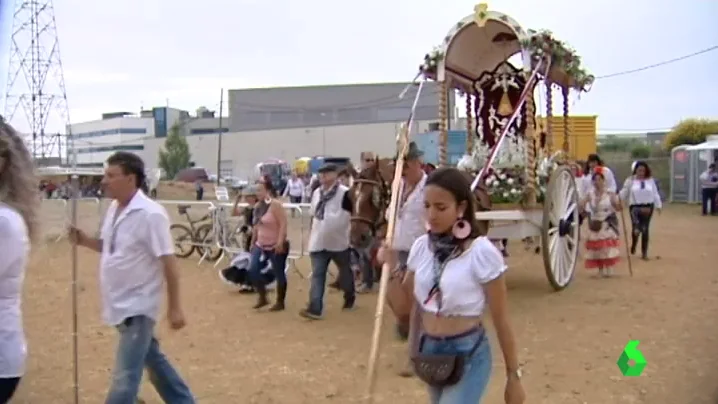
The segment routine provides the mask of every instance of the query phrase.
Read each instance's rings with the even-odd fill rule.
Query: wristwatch
[[[507,378],[510,377],[515,377],[515,378],[520,380],[522,377],[522,369],[520,368],[515,369],[517,370],[508,370],[507,368]]]

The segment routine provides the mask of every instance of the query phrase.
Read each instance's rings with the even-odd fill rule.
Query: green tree
[[[634,159],[645,159],[651,157],[651,150],[649,146],[639,144],[634,146],[631,150],[631,157]]]
[[[178,124],[171,127],[171,128],[165,141],[164,148],[159,151],[159,165],[165,172],[168,179],[173,179],[179,171],[190,166],[191,155],[188,143],[185,137],[181,136]]]
[[[681,121],[666,135],[664,142],[664,146],[666,150],[670,150],[677,146],[684,144],[698,144],[704,142],[707,136],[713,134],[718,134],[718,120],[689,118]]]

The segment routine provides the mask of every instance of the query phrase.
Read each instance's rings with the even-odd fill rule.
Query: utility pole
[[[47,164],[50,158],[62,161],[62,154],[66,155],[68,163],[74,163],[75,152],[67,150],[70,126],[69,113],[53,5],[53,0],[16,0],[13,14],[11,38],[0,38],[0,42],[10,41],[9,62],[5,92],[4,119],[14,125],[17,131],[29,137],[28,141],[32,155],[41,164]],[[4,8],[0,14],[9,11],[7,4],[13,1],[0,1]],[[11,22],[6,18],[3,23]],[[6,33],[5,26],[1,32]],[[24,115],[24,123],[20,115]],[[4,65],[0,71],[5,71]]]
[[[221,175],[221,161],[222,153],[221,155],[222,146],[223,124],[223,108],[224,92],[222,88],[221,91],[219,109],[219,120],[218,137],[217,160],[217,185],[220,185]]]

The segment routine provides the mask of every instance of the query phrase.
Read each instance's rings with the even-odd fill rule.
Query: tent
[[[671,150],[671,163],[670,167],[671,177],[671,183],[670,202],[701,203],[701,188],[699,178],[700,174],[706,170],[709,164],[718,160],[718,135],[711,135],[707,137],[705,142],[695,145],[680,145]]]

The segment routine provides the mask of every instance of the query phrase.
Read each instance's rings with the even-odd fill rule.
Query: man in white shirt
[[[394,271],[393,276],[403,277],[407,268],[406,263],[411,247],[416,239],[426,233],[424,198],[424,188],[427,177],[423,167],[423,153],[417,146],[415,142],[411,142],[407,153],[405,157],[400,188],[400,198],[392,247],[393,251],[387,254],[389,266]],[[397,332],[404,340],[408,334],[408,325],[400,322],[397,326]]]
[[[136,401],[142,378],[144,368],[148,369],[149,379],[166,404],[194,404],[195,400],[186,384],[160,350],[158,341],[154,336],[154,327],[159,318],[163,284],[167,285],[167,318],[172,329],[182,329],[185,325],[185,318],[180,304],[179,278],[174,251],[174,243],[169,229],[170,223],[166,210],[160,205],[148,197],[139,189],[144,179],[144,163],[137,155],[127,152],[117,152],[108,159],[102,183],[108,197],[113,198],[102,223],[99,240],[75,228],[70,228],[70,241],[100,253],[100,284],[103,307],[103,320],[118,330],[120,336],[110,389],[105,404],[128,404]]]
[[[297,175],[296,171],[292,171],[291,177],[289,179],[282,195],[289,198],[290,203],[295,204],[301,204],[305,189],[304,183]],[[295,209],[291,209],[291,217],[295,218]]]
[[[706,216],[710,210],[710,215],[718,215],[716,208],[716,198],[718,194],[718,170],[716,170],[716,163],[709,164],[708,170],[704,171],[699,177],[702,189],[702,215]]]
[[[355,298],[355,286],[350,264],[349,240],[350,222],[353,207],[348,194],[348,188],[338,183],[338,166],[329,163],[321,167],[319,171],[319,179],[320,185],[312,194],[310,211],[313,217],[311,227],[308,248],[312,265],[312,275],[308,306],[300,312],[301,317],[316,320],[322,317],[324,295],[328,268],[330,261],[334,262],[339,271],[338,277],[344,292],[344,299],[343,310],[349,310],[354,308]]]

